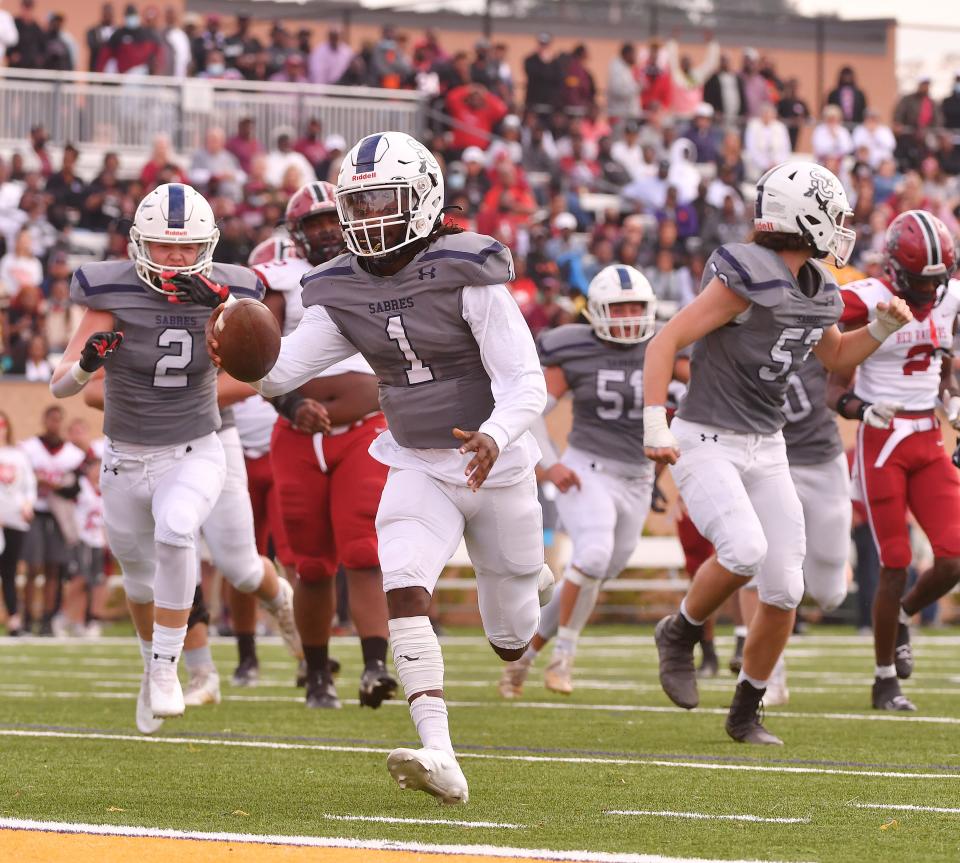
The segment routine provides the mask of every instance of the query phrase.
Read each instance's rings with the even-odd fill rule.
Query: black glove
[[[107,332],[98,332],[91,335],[84,345],[79,362],[80,368],[89,373],[93,373],[103,366],[108,356],[118,349],[123,339],[123,333],[119,331],[111,331]]]
[[[668,500],[656,482],[655,482],[653,486],[651,504],[652,511],[656,513],[665,513],[667,510],[667,506]]]
[[[213,309],[226,301],[229,295],[229,289],[199,274],[190,275],[178,273],[168,277],[165,272],[161,277],[161,288],[168,293],[170,302],[179,303],[191,303],[201,305]]]

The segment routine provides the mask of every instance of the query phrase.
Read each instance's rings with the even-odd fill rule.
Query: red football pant
[[[912,558],[907,521],[907,509],[912,513],[929,540],[936,558],[960,558],[960,478],[945,449],[939,427],[926,431],[913,433],[898,443],[881,468],[875,466],[877,457],[893,430],[872,428],[862,422],[858,433],[857,470],[869,521],[882,564],[885,568],[904,569],[910,565]]]
[[[334,436],[310,435],[295,431],[283,417],[275,424],[271,444],[271,458],[286,532],[295,557],[298,575],[307,583],[333,577],[340,562],[348,570],[376,568],[379,564],[375,520],[388,471],[387,466],[376,461],[368,452],[371,442],[385,427],[383,416],[377,413],[352,430]]]
[[[704,561],[714,553],[714,549],[711,543],[701,535],[685,510],[677,523],[677,534],[685,555],[685,566],[688,576],[692,579]]]
[[[254,518],[256,543],[259,554],[266,556],[271,538],[277,558],[285,567],[292,567],[295,559],[287,538],[280,512],[280,506],[269,453],[259,458],[253,459],[245,457],[249,492]]]

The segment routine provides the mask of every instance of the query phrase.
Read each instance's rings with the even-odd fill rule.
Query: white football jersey
[[[305,311],[301,300],[301,278],[315,268],[303,258],[287,258],[282,260],[271,261],[253,268],[267,289],[283,293],[285,302],[284,319],[282,330],[284,337],[296,329]],[[359,353],[319,373],[318,377],[329,377],[352,372],[374,375],[373,369]]]
[[[245,455],[249,458],[258,458],[269,452],[271,435],[277,418],[277,412],[273,406],[258,394],[233,405],[235,422]]]
[[[855,389],[857,395],[870,402],[885,401],[902,404],[905,410],[917,411],[934,409],[938,400],[943,352],[949,351],[953,345],[955,321],[960,310],[960,280],[951,280],[942,301],[921,320],[916,319],[893,334],[869,357],[858,367]],[[882,281],[873,277],[845,284],[841,290],[846,309],[842,320],[875,320],[877,303],[890,301],[896,294]]]
[[[103,503],[100,491],[94,487],[86,477],[80,477],[80,492],[76,501],[75,516],[79,539],[84,545],[94,548],[103,548],[106,544],[103,511]]]
[[[54,451],[49,450],[38,437],[32,437],[19,444],[33,467],[38,483],[46,483],[55,488],[70,484],[68,481],[69,475],[76,471],[84,462],[86,457],[83,451],[70,442],[65,442]],[[33,508],[38,512],[49,512],[49,505],[44,492],[41,492]]]

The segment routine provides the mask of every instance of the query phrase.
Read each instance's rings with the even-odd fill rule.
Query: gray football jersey
[[[303,278],[303,306],[322,305],[343,334],[367,360],[379,378],[380,403],[393,436],[401,446],[413,448],[453,448],[459,445],[451,431],[453,427],[475,430],[491,415],[494,405],[490,381],[482,363],[478,344],[462,314],[463,287],[502,284],[513,279],[512,255],[504,245],[487,236],[466,232],[439,238],[396,275],[382,278],[370,275],[360,267],[354,255],[344,254],[318,267]]]
[[[706,335],[693,346],[690,387],[677,414],[683,419],[744,433],[773,434],[786,422],[783,409],[788,377],[802,365],[827,328],[837,323],[843,307],[837,284],[828,270],[814,261],[807,261],[796,279],[777,254],[754,244],[732,244],[720,247],[711,255],[703,277],[704,287],[714,276],[751,304],[736,320]]]
[[[121,347],[106,361],[104,433],[113,440],[147,445],[177,444],[212,432],[222,425],[216,399],[216,371],[205,350],[204,327],[211,310],[198,304],[174,304],[142,283],[132,261],[110,261],[85,264],[75,272],[71,285],[71,299],[85,307],[114,313],[115,328],[125,333]],[[261,299],[265,290],[254,272],[240,266],[215,264],[210,278],[228,287],[235,296]]]
[[[811,355],[801,366],[798,371],[790,375],[787,381],[786,398],[783,407],[786,420],[783,430],[787,448],[788,461],[792,464],[803,465],[818,464],[834,460],[843,449],[835,414],[827,406],[826,400],[827,382],[827,371],[815,356]]]
[[[589,325],[571,324],[542,332],[537,341],[541,364],[546,367],[560,367],[573,396],[573,425],[568,440],[570,445],[597,456],[632,463],[643,459],[642,392],[642,371],[647,342],[631,345],[620,345],[599,340]]]

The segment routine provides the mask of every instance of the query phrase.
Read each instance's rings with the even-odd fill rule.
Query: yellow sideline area
[[[495,863],[509,860],[513,863],[536,863],[532,858],[483,857],[365,849],[299,847],[177,839],[100,836],[85,834],[64,834],[22,830],[0,830],[0,859],[28,863],[127,863],[134,860],[138,863],[169,863],[174,859],[201,860],[205,863],[434,863],[445,859],[454,860],[458,863]]]

